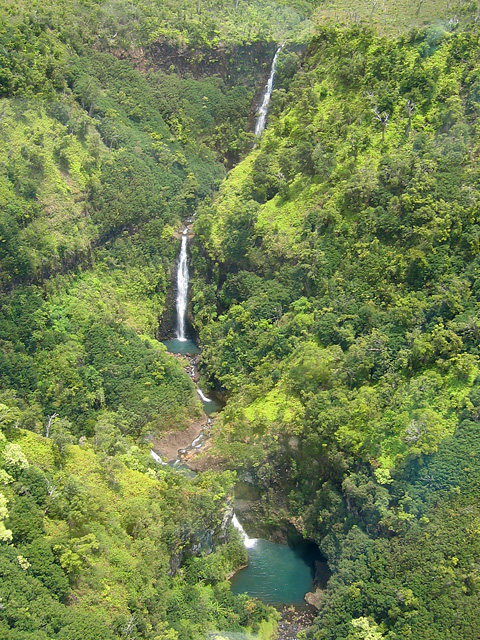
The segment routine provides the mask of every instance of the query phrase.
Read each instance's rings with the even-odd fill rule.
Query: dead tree
[[[53,500],[54,499],[58,496],[58,492],[56,486],[47,479],[46,481],[47,489],[47,493],[49,497]]]
[[[385,111],[381,113],[379,113],[378,108],[374,106],[373,111],[373,112],[377,120],[381,123],[382,131],[382,142],[384,142],[385,133],[388,123],[389,117],[389,113]]]
[[[58,415],[59,414],[55,413],[50,416],[49,416],[47,425],[46,427],[45,436],[48,440],[50,433],[51,426],[53,422],[53,421]]]
[[[360,19],[358,14],[357,11],[352,10],[352,11],[349,12],[350,22],[358,25],[360,23]]]
[[[43,511],[44,515],[46,514],[50,507],[52,502],[58,498],[60,494],[56,486],[47,479],[46,481],[47,491],[47,495],[48,495],[50,499],[50,503],[47,503]]]
[[[132,632],[133,632],[136,625],[135,615],[131,615],[127,622],[123,628],[122,630],[124,638],[127,639],[131,637]]]

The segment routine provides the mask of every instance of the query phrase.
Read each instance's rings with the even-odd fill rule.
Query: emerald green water
[[[163,343],[167,348],[168,352],[175,354],[188,355],[195,355],[200,353],[200,350],[194,342],[190,340],[185,340],[172,339],[163,341]]]
[[[319,558],[319,551],[314,545],[294,548],[274,543],[267,540],[257,539],[253,547],[248,549],[249,562],[248,567],[238,572],[232,579],[232,590],[236,595],[245,592],[271,605],[305,605],[304,595],[313,588],[314,565]]]
[[[202,402],[204,412],[208,417],[214,413],[221,411],[224,407],[224,403],[214,397],[210,397],[210,402]]]

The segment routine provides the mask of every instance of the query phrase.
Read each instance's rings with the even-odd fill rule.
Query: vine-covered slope
[[[335,572],[323,597],[312,638],[471,638],[479,635],[478,556],[478,492],[479,318],[478,261],[479,201],[478,78],[480,66],[477,35],[432,27],[391,42],[362,29],[324,29],[315,38],[299,71],[275,90],[268,128],[258,148],[230,174],[213,203],[204,206],[197,220],[196,284],[193,303],[204,351],[205,373],[225,390],[230,399],[217,427],[213,454],[258,486],[261,497],[252,507],[270,527],[291,527],[319,543]]]

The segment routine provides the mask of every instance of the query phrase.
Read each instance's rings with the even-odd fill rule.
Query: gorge
[[[133,0],[23,0],[0,4],[0,637],[9,640],[421,640],[471,640],[480,636],[480,458],[479,41],[477,2],[408,1],[367,6],[344,0],[329,5],[310,0],[203,0],[196,2]]]
[[[270,604],[278,606],[293,605],[305,608],[304,594],[312,590],[315,573],[315,562],[321,559],[318,550],[306,554],[301,552],[302,546],[297,544],[294,548],[265,540],[249,538],[239,521],[237,515],[233,512],[232,523],[239,534],[248,552],[248,567],[239,571],[234,577],[232,583],[233,593],[241,594],[245,592]],[[171,353],[191,356],[202,352],[195,343],[188,339],[186,332],[189,294],[188,240],[191,226],[187,226],[182,229],[177,265],[176,284],[176,339],[171,339],[164,342]],[[269,105],[273,88],[278,57],[283,47],[279,47],[275,53],[255,127],[255,137],[260,137],[266,125]],[[179,469],[190,464],[184,457],[191,452],[199,452],[206,443],[206,428],[202,427],[201,431],[190,444],[181,448],[178,456],[171,463],[175,468]],[[206,415],[210,415],[222,406],[207,397],[197,385],[196,391],[202,402]],[[196,364],[189,369],[189,375],[196,381],[197,373]],[[165,464],[157,453],[152,450],[151,455],[158,463]],[[187,222],[191,224],[194,216]]]

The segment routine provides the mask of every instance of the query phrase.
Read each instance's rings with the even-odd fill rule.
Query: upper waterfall
[[[187,256],[188,230],[186,227],[183,231],[177,273],[177,297],[176,301],[177,319],[177,327],[176,331],[178,340],[182,341],[186,341],[186,318],[188,294],[188,289],[189,277]]]
[[[255,128],[255,136],[259,138],[265,128],[269,105],[273,88],[273,84],[278,56],[283,46],[282,44],[277,50],[273,59],[270,75],[266,86],[262,104],[258,112],[258,116]]]

